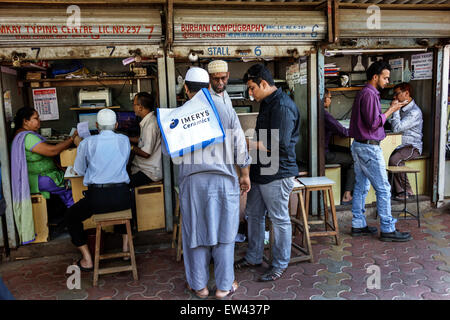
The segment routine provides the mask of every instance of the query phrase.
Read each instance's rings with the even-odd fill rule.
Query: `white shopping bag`
[[[179,157],[183,155],[205,147],[211,144],[224,142],[225,133],[215,106],[208,89],[203,88],[190,100],[180,107],[176,108],[157,108],[157,119],[167,151],[172,158]]]

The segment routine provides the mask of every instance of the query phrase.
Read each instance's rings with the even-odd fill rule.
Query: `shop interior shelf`
[[[363,89],[365,87],[363,86],[359,86],[357,87],[343,87],[331,88],[327,88],[328,90],[332,92],[337,91],[358,91]],[[396,85],[391,84],[389,85],[388,85],[384,88],[392,88]]]
[[[25,83],[33,83],[37,82],[39,83],[48,82],[52,86],[58,87],[61,86],[86,86],[93,85],[91,86],[104,85],[123,85],[125,81],[141,80],[148,79],[156,79],[156,76],[144,76],[140,77],[102,77],[80,78],[75,78],[67,79],[63,78],[59,79],[46,79],[28,80],[24,80]]]
[[[121,107],[119,106],[111,106],[109,107],[72,107],[68,109],[73,110],[80,111],[97,110],[106,108],[111,109],[118,109]]]

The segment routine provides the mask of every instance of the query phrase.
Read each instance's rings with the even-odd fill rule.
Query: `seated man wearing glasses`
[[[394,99],[404,104],[401,109],[393,113],[392,118],[389,120],[394,133],[402,132],[402,144],[396,148],[389,158],[389,166],[404,166],[406,161],[419,157],[422,153],[423,142],[422,141],[423,118],[421,110],[412,97],[412,89],[409,83],[402,83],[394,86]],[[396,195],[395,200],[402,201],[413,193],[406,174],[394,174],[392,190]],[[405,188],[405,181],[406,183],[406,191]]]

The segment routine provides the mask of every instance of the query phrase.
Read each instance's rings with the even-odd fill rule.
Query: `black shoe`
[[[374,235],[378,231],[376,227],[373,227],[367,226],[363,228],[353,228],[352,226],[351,232],[351,236],[355,237],[356,236]]]
[[[234,263],[234,269],[239,270],[245,269],[248,268],[261,266],[261,264],[252,264],[248,262],[245,258],[242,258]]]
[[[412,240],[412,238],[409,232],[401,232],[397,230],[396,231],[388,233],[386,233],[380,232],[380,239],[381,241],[390,242],[405,242],[411,240]]]
[[[286,269],[271,267],[268,271],[259,278],[259,281],[264,282],[270,281],[274,281],[280,278]]]

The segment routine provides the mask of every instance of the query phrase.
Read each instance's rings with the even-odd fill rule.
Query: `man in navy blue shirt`
[[[257,151],[256,163],[251,164],[250,175],[252,187],[247,196],[246,216],[248,217],[248,249],[245,257],[235,263],[235,269],[241,269],[261,264],[263,257],[265,230],[265,215],[267,211],[273,226],[274,244],[272,250],[273,258],[272,265],[266,273],[261,276],[260,281],[273,281],[281,277],[288,265],[290,259],[291,249],[292,233],[288,207],[289,197],[294,184],[294,178],[299,172],[296,160],[295,147],[299,139],[300,115],[297,107],[290,97],[276,87],[270,71],[263,65],[259,64],[251,67],[244,76],[244,82],[248,87],[249,95],[261,104],[255,130],[256,138],[249,141],[249,149]]]

